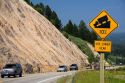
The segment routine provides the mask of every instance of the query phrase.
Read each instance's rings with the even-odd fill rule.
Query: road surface
[[[53,72],[49,73],[37,74],[32,74],[26,75],[22,77],[18,78],[19,77],[15,78],[11,77],[9,78],[5,78],[7,77],[3,78],[2,79],[3,83],[56,83],[56,81],[57,79],[62,77],[65,76],[70,75],[75,73],[75,71],[71,71],[73,72]]]

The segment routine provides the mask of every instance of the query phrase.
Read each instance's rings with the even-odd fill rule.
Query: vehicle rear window
[[[59,66],[59,68],[64,68],[64,66]]]
[[[14,64],[9,64],[4,67],[6,68],[15,68],[17,66]]]
[[[72,64],[71,66],[78,66],[76,64]]]

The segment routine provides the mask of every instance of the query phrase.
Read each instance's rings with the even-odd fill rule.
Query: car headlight
[[[4,68],[2,71],[3,72],[5,72]]]

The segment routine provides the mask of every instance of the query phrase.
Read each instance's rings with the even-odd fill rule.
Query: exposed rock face
[[[100,56],[100,54],[94,50],[94,48],[91,44],[87,43],[88,47],[90,48],[94,55],[94,57]]]
[[[80,65],[87,64],[88,64],[87,56],[80,51],[76,45],[66,39],[46,18],[41,15],[31,7],[28,5],[22,0],[0,0],[0,62],[1,68],[4,64],[9,63],[21,63],[24,67],[24,70],[28,70],[25,67],[25,66],[29,64],[33,66],[33,71],[37,71],[38,70],[43,72],[44,71],[49,71],[49,69],[52,70],[57,66],[63,64],[69,65],[73,63],[76,63]]]

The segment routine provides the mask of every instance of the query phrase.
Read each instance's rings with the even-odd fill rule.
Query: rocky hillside
[[[87,64],[88,64],[87,56],[80,51],[76,45],[66,39],[46,18],[42,16],[31,7],[28,5],[22,0],[0,0],[0,67],[3,67],[4,64],[9,63],[20,63],[22,64],[25,71],[26,71],[28,66],[28,68],[32,67],[33,68],[32,71],[37,71],[41,72],[53,70],[53,68],[55,68],[59,65],[64,64],[69,65],[73,63],[76,63],[80,65]]]

